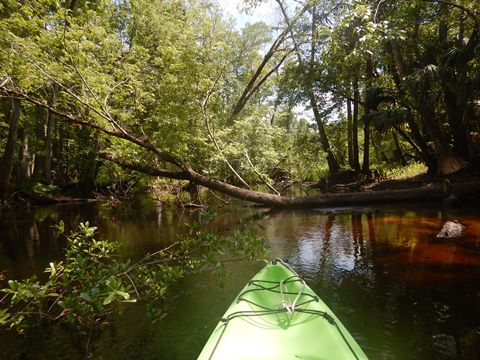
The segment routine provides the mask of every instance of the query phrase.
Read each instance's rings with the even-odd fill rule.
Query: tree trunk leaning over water
[[[87,120],[83,117],[62,112],[26,94],[20,93],[1,87],[5,95],[17,99],[22,99],[36,105],[42,106],[57,116],[57,120],[62,120],[72,124],[83,126],[99,130],[105,135],[125,140],[140,147],[154,155],[162,163],[177,170],[156,168],[156,167],[128,161],[108,152],[101,152],[99,157],[118,164],[124,167],[153,176],[157,176],[171,179],[186,180],[196,184],[236,198],[267,206],[278,207],[309,207],[358,205],[365,204],[388,202],[416,201],[423,199],[441,201],[445,195],[441,185],[406,190],[374,191],[350,193],[328,194],[313,196],[283,196],[246,189],[206,176],[194,170],[188,163],[151,143],[148,139],[137,137],[123,130],[111,130],[97,123]],[[465,194],[476,193],[480,191],[480,187],[478,183],[456,185],[453,191],[460,195]]]
[[[160,169],[150,168],[143,167],[134,163],[128,162],[108,153],[100,153],[102,158],[118,164],[124,167],[154,176],[166,177],[173,179],[188,180],[194,183],[230,196],[243,200],[249,201],[266,206],[290,208],[301,207],[344,206],[360,205],[364,204],[400,202],[426,200],[437,201],[443,201],[445,194],[442,185],[428,186],[410,189],[379,191],[372,191],[345,193],[326,194],[311,196],[286,196],[276,195],[238,187],[222,181],[216,180],[189,169],[183,172],[171,172]],[[458,196],[480,193],[480,184],[477,182],[472,182],[454,185],[452,191]]]

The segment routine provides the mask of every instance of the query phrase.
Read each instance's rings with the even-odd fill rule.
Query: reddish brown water
[[[287,258],[291,264],[334,311],[354,336],[371,359],[480,359],[480,208],[474,207],[447,211],[435,206],[408,205],[403,207],[341,208],[280,211],[271,211],[261,223],[270,248],[269,257]],[[240,263],[226,267],[225,286],[220,288],[217,273],[207,272],[189,276],[180,283],[174,293],[165,318],[155,324],[146,315],[141,305],[135,305],[123,316],[115,320],[111,327],[88,338],[87,334],[57,328],[32,331],[24,337],[0,332],[0,359],[62,359],[67,355],[72,359],[83,359],[87,353],[93,358],[114,359],[195,359],[216,323],[239,290],[263,265],[259,263]],[[54,207],[4,214],[0,219],[0,267],[8,270],[8,277],[19,278],[38,273],[53,259],[60,259],[64,244],[55,240],[51,226],[61,218],[70,226],[86,220],[98,225],[102,237],[123,241],[133,251],[140,254],[164,246],[185,230],[184,222],[196,217],[195,213],[152,210],[122,217],[110,212],[99,205]],[[234,228],[242,217],[263,211],[243,208],[222,210],[213,225],[222,231]],[[465,237],[440,241],[434,237],[444,221],[456,219],[466,226]]]

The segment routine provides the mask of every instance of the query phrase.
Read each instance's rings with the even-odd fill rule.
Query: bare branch
[[[107,103],[108,93],[105,99],[105,106],[103,106],[98,97],[91,86],[75,64],[72,56],[67,46],[64,37],[64,49],[68,56],[70,62],[70,66],[73,68],[80,78],[82,82],[87,88],[89,92],[102,111],[105,116],[103,117],[111,123],[113,127],[126,134],[126,132],[124,128],[120,126],[114,118],[109,112],[107,108]]]
[[[245,151],[245,155],[252,169],[255,173],[269,189],[273,191],[276,195],[280,195],[280,193],[271,185],[267,182],[261,174],[257,171],[250,158],[246,149]]]
[[[208,102],[222,74],[220,73],[213,85],[209,90],[205,98],[201,104],[201,108],[203,116],[205,121],[205,125],[209,135],[217,150],[220,154],[227,165],[230,169],[240,181],[243,185],[250,189],[249,185],[232,166],[224,154],[215,137],[210,127],[210,123],[211,119],[208,113],[207,108]]]
[[[248,99],[252,95],[252,91],[255,91],[259,88],[254,85],[260,77],[264,69],[281,45],[285,40],[287,36],[291,31],[294,25],[300,18],[311,6],[311,2],[307,1],[306,3],[287,26],[277,37],[265,55],[262,61],[247,85],[234,108],[231,115],[232,118],[239,114],[244,107]],[[265,77],[263,81],[267,80]],[[270,76],[273,72],[269,73]]]
[[[8,77],[6,78],[5,79],[0,85],[0,87],[4,87],[2,86],[6,85],[6,83],[11,79]]]
[[[128,77],[128,78],[115,84],[112,86],[110,88],[105,98],[104,102],[105,108],[108,108],[108,99],[113,92],[117,87],[122,85],[126,83],[130,80],[130,77]]]
[[[127,133],[113,118],[102,106],[93,90],[80,72],[73,64],[73,60],[71,60],[72,65],[71,66],[77,73],[101,109],[100,111],[86,101],[82,99],[76,94],[66,86],[53,76],[46,71],[36,62],[22,53],[12,45],[12,49],[15,53],[24,58],[29,62],[51,81],[56,84],[69,95],[73,97],[77,101],[102,118],[111,124],[113,128],[119,130],[126,135],[128,135]]]
[[[229,204],[232,203],[228,200],[226,200],[217,195],[213,190],[207,188],[207,189],[214,197],[220,201],[225,204]]]

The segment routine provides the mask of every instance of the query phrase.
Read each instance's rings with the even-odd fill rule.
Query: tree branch
[[[269,189],[273,191],[276,195],[280,195],[280,193],[271,185],[267,182],[261,174],[257,171],[250,158],[247,150],[245,150],[245,154],[248,161],[252,169],[255,173]]]
[[[148,175],[155,176],[164,177],[172,179],[185,180],[190,180],[189,172],[179,171],[174,171],[147,166],[137,163],[120,158],[113,154],[103,151],[102,150],[99,154],[100,159],[101,158],[117,164],[123,167],[143,173]]]
[[[467,50],[470,54],[468,61],[473,58],[475,50],[478,44],[479,39],[480,27],[480,20],[474,12],[466,7],[462,5],[455,3],[447,1],[441,0],[421,0],[429,3],[437,3],[456,8],[464,12],[474,21],[474,25],[468,42],[466,46]]]
[[[255,84],[262,73],[265,67],[287,37],[288,33],[290,33],[294,25],[300,18],[311,6],[311,2],[307,0],[307,2],[282,32],[278,35],[276,39],[272,44],[270,48],[265,55],[262,61],[247,85],[244,90],[233,110],[231,115],[231,119],[232,118],[239,114],[244,107],[248,99],[250,98],[254,91],[258,90],[259,86],[255,86]],[[264,77],[262,83],[267,79]],[[269,76],[274,72],[269,72]],[[276,67],[280,66],[278,63]],[[280,61],[283,62],[284,58]]]
[[[421,1],[432,3],[438,3],[453,7],[454,7],[461,10],[467,14],[476,22],[480,21],[479,20],[474,12],[462,5],[455,3],[447,1],[441,0],[423,0]]]
[[[275,72],[279,69],[282,64],[286,59],[291,52],[292,51],[288,51],[272,69],[261,79],[255,84],[247,96],[245,97],[243,106],[246,104],[252,95],[256,93],[263,83]]]
[[[210,117],[207,110],[208,100],[209,102],[210,97],[213,92],[216,85],[220,78],[221,74],[220,74],[207,94],[205,98],[201,104],[201,110],[205,121],[205,125],[209,135],[215,147],[222,157],[225,162],[229,168],[240,181],[243,185],[250,189],[249,185],[232,166],[224,154],[215,137],[210,127]]]
[[[171,154],[160,149],[154,145],[147,139],[142,139],[125,132],[121,132],[114,130],[110,130],[99,124],[98,123],[86,120],[82,117],[61,111],[47,104],[40,100],[33,98],[27,94],[23,93],[19,91],[10,89],[3,85],[0,89],[3,93],[3,97],[7,98],[16,97],[49,110],[49,111],[71,123],[80,125],[96,129],[107,135],[126,140],[154,153],[159,159],[167,162],[180,168],[185,171],[188,171],[189,165]]]

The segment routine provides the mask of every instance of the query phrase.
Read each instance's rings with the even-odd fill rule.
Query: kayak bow
[[[329,308],[287,264],[280,260],[275,260],[264,267],[243,289],[228,309],[214,330],[197,360],[216,359],[273,359],[344,360],[368,359],[365,354],[347,330]]]

